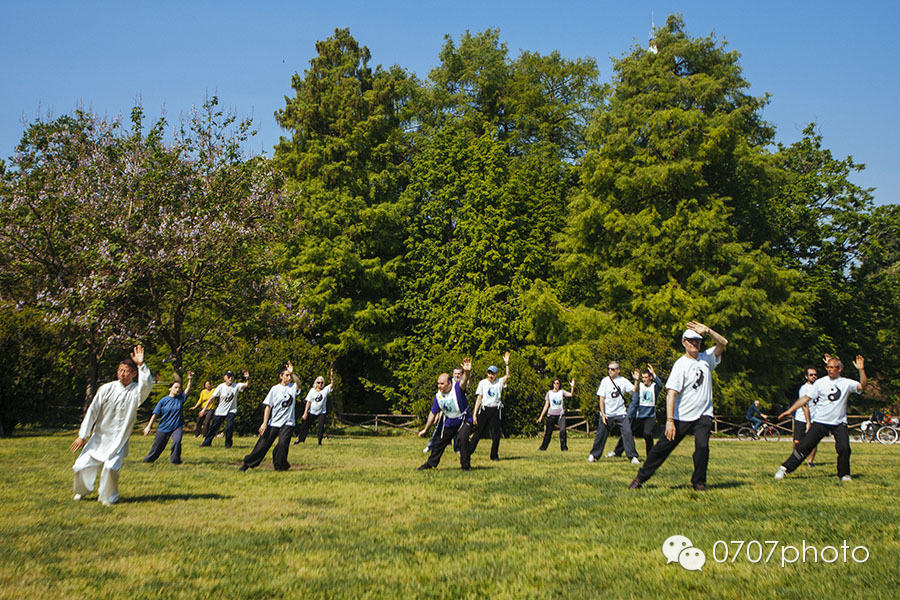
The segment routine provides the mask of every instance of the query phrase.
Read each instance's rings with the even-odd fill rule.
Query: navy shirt
[[[159,418],[158,431],[166,433],[174,431],[184,426],[184,421],[182,411],[183,405],[186,399],[183,392],[174,397],[167,395],[158,402],[152,413]]]
[[[472,423],[472,418],[468,410],[468,402],[465,393],[461,388],[458,382],[453,382],[453,386],[451,390],[447,395],[440,392],[436,393],[431,411],[434,415],[443,412],[445,416],[444,427],[452,427],[460,424],[464,422]]]

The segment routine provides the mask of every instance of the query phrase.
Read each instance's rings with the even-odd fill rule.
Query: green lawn
[[[781,483],[771,477],[790,450],[789,443],[712,441],[708,493],[690,490],[692,438],[687,439],[643,490],[626,489],[637,468],[621,459],[586,463],[590,441],[582,435],[570,436],[570,453],[560,453],[555,435],[549,451],[537,453],[538,439],[503,440],[499,464],[487,460],[488,445],[480,445],[470,472],[461,472],[455,455],[447,453],[438,471],[417,472],[425,442],[413,437],[329,438],[321,448],[309,443],[291,447],[292,472],[273,472],[269,456],[262,467],[242,474],[236,467],[256,439],[239,437],[228,451],[217,438],[213,448],[199,449],[193,437],[185,437],[184,464],[175,467],[164,456],[153,466],[140,462],[153,437],[132,436],[131,455],[121,473],[121,503],[109,509],[94,501],[71,501],[73,455],[67,450],[75,432],[0,439],[0,598],[192,598],[387,598],[398,597],[475,598],[701,597],[891,598],[900,591],[900,445],[852,444],[853,483],[841,483],[835,476],[835,452],[829,438],[820,448],[818,469],[802,468]],[[745,550],[735,562],[715,563],[712,550],[717,540],[774,541],[787,545],[839,546],[847,540],[849,562],[781,564],[780,546],[767,563],[750,563]],[[706,566],[698,573],[666,562],[661,550],[664,540],[675,534],[685,535],[706,554]],[[851,560],[854,546],[866,546],[870,557],[862,564]],[[772,546],[763,544],[763,560]]]

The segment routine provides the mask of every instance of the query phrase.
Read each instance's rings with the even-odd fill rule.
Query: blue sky
[[[763,116],[777,127],[777,140],[788,143],[798,139],[805,124],[816,120],[826,145],[839,157],[851,155],[868,168],[853,181],[875,190],[876,203],[900,203],[900,119],[896,105],[900,86],[900,43],[895,32],[900,20],[900,3],[883,1],[857,3],[816,1],[734,3],[705,1],[615,2],[602,0],[566,2],[417,1],[245,2],[220,1],[92,2],[4,2],[0,20],[0,55],[4,60],[0,83],[0,157],[8,158],[26,126],[38,114],[62,115],[80,106],[111,117],[126,114],[137,100],[152,119],[165,112],[171,122],[212,93],[240,115],[253,116],[260,132],[249,150],[269,154],[280,134],[272,113],[283,106],[293,72],[303,72],[314,52],[314,41],[328,37],[335,27],[345,27],[372,51],[372,64],[398,64],[424,78],[435,63],[445,35],[498,27],[513,56],[521,50],[547,52],[558,50],[567,57],[596,57],[603,81],[611,77],[610,58],[627,53],[634,43],[646,45],[652,13],[658,25],[672,12],[681,12],[692,36],[716,35],[742,54],[741,62],[754,94],[771,93],[772,99]]]

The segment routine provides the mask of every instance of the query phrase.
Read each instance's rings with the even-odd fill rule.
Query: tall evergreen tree
[[[797,292],[797,274],[780,266],[763,248],[772,234],[768,214],[777,174],[766,148],[773,131],[758,115],[766,99],[747,96],[736,52],[728,52],[712,38],[690,38],[680,18],[670,15],[665,26],[655,31],[655,52],[639,48],[614,63],[615,75],[608,103],[599,110],[589,132],[590,148],[582,164],[582,191],[571,201],[569,223],[561,242],[563,257],[559,264],[568,276],[567,299],[615,315],[618,323],[669,336],[677,335],[690,317],[703,320],[732,339],[726,371],[746,373],[731,382],[747,391],[751,381],[774,394],[775,382],[791,371],[795,334],[803,325],[809,298]],[[772,361],[772,347],[779,347],[779,359]],[[739,392],[731,396],[737,403],[746,401]]]
[[[288,216],[295,228],[285,241],[285,270],[297,296],[296,314],[303,320],[305,330],[327,348],[343,378],[343,397],[357,406],[375,409],[383,404],[383,389],[391,383],[386,366],[395,336],[403,321],[396,308],[399,295],[395,269],[403,253],[403,213],[399,200],[407,181],[406,161],[409,150],[405,130],[409,117],[407,108],[415,83],[400,67],[370,69],[371,54],[366,46],[360,46],[347,29],[336,29],[333,36],[316,44],[317,53],[302,76],[294,74],[291,85],[296,95],[285,98],[286,106],[275,114],[279,124],[290,133],[276,145],[274,159],[287,180],[286,192],[294,206]]]

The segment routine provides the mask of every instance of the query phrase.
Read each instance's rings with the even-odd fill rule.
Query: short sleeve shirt
[[[713,416],[712,388],[712,372],[721,361],[721,357],[716,357],[714,352],[715,348],[711,347],[704,351],[699,353],[696,360],[684,355],[676,361],[668,378],[665,387],[676,392],[674,415],[674,419],[681,421],[695,421],[704,416]]]
[[[449,392],[445,394],[439,391],[436,393],[431,411],[434,415],[443,412],[445,417],[444,427],[452,427],[461,424],[464,420],[471,423],[471,417],[468,413],[468,402],[465,394],[458,382],[453,382],[453,386]]]
[[[826,425],[847,424],[847,412],[846,414],[847,401],[850,393],[858,393],[859,382],[851,379],[840,377],[834,380],[827,376],[817,380],[814,385],[817,398],[809,397],[816,400],[815,416],[813,418],[814,422]]]
[[[602,380],[597,392],[598,397],[603,397],[605,404],[605,412],[606,416],[624,416],[626,413],[625,403],[622,394],[631,393],[635,390],[633,384],[622,376],[617,376],[614,381],[607,376]]]
[[[310,406],[309,413],[315,415],[325,414],[327,407],[327,398],[332,388],[331,383],[320,391],[313,387],[309,390],[304,401],[311,403]]]
[[[564,397],[571,397],[571,393],[561,389],[556,391],[550,390],[545,394],[545,401],[549,401],[549,406],[547,414],[556,416],[564,414]]]
[[[214,414],[217,416],[225,416],[230,413],[237,413],[237,397],[247,384],[234,382],[230,385],[224,382],[219,384],[213,393],[213,397],[217,397],[219,402]]]
[[[159,418],[158,431],[166,433],[172,432],[184,426],[184,421],[182,408],[186,398],[183,392],[174,397],[167,395],[158,402],[152,413]]]
[[[291,426],[295,425],[295,412],[296,398],[298,391],[297,387],[293,381],[287,385],[277,384],[271,388],[262,404],[272,407],[271,413],[268,426],[275,427]]]
[[[810,412],[810,416],[811,420],[814,420],[815,411],[814,410],[818,398],[818,394],[816,391],[815,384],[811,384],[807,382],[800,387],[798,394],[798,399],[805,396],[810,398],[810,399],[807,405]],[[806,422],[805,416],[802,407],[796,410],[794,414],[794,419],[799,422]]]
[[[476,395],[481,397],[481,407],[497,407],[501,406],[501,398],[502,392],[506,385],[507,377],[496,378],[493,383],[487,378],[481,380],[477,386]]]

